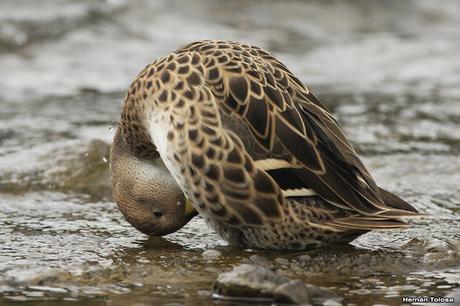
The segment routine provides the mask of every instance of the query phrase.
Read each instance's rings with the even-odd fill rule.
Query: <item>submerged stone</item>
[[[289,282],[281,285],[277,287],[274,293],[274,298],[276,303],[287,304],[306,305],[310,305],[310,296],[308,290],[303,281],[299,280],[293,280]]]
[[[213,260],[218,258],[222,255],[220,251],[209,249],[211,250],[207,250],[202,253],[203,258],[209,260]]]
[[[332,291],[322,287],[315,286],[310,284],[306,284],[307,289],[309,294],[311,298],[312,303],[317,304],[323,304],[327,302],[332,303],[332,301],[336,302],[336,305],[340,305],[343,300],[343,298],[339,296],[335,293]]]
[[[223,273],[219,275],[214,285],[214,291],[218,298],[229,299],[240,299],[247,300],[266,299],[271,300],[277,303],[283,303],[299,305],[310,305],[312,302],[316,304],[321,304],[326,301],[334,301],[339,304],[342,299],[330,290],[304,283],[302,280],[292,280],[286,277],[261,266],[247,264],[243,264],[236,267],[231,271]]]
[[[245,264],[243,264],[233,269],[232,271],[223,273],[219,275],[214,285],[214,291],[221,296],[240,297],[254,298],[258,297],[269,298],[273,298],[273,294],[278,286],[289,282],[288,278],[260,266]]]
[[[340,306],[343,304],[337,301],[332,299],[329,299],[325,301],[321,304],[324,306]]]

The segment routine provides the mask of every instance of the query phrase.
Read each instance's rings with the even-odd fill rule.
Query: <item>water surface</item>
[[[347,303],[358,305],[400,305],[401,295],[460,295],[460,74],[458,55],[460,48],[460,5],[455,1],[376,1],[371,4],[365,1],[147,1],[5,0],[0,3],[0,107],[0,305],[208,305],[225,303],[211,300],[211,287],[217,275],[241,263],[251,262],[275,269],[288,276],[326,287],[344,297]],[[380,185],[403,197],[426,215],[409,221],[410,229],[366,234],[351,244],[294,254],[233,249],[211,232],[200,218],[196,218],[180,231],[162,238],[149,238],[129,226],[111,201],[108,174],[108,145],[112,139],[124,92],[137,73],[152,60],[196,39],[228,39],[248,42],[268,49],[288,65],[333,111]],[[201,254],[208,249],[218,249],[223,255],[215,260],[206,260]],[[306,253],[311,259],[298,260]]]

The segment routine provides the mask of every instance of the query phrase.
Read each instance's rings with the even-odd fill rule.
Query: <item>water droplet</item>
[[[51,189],[53,188],[51,184],[48,185],[49,190],[53,190]]]
[[[114,120],[112,120],[111,124],[108,129],[110,131],[112,131],[117,124],[118,123]]]
[[[108,161],[106,157],[103,157],[102,160],[104,163],[107,163]]]
[[[89,153],[85,153],[84,156],[84,157],[88,157],[89,155]]]

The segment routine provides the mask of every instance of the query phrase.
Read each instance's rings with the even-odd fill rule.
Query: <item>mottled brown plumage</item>
[[[279,249],[301,249],[330,242],[348,241],[369,230],[381,228],[397,228],[405,225],[398,217],[416,214],[416,210],[398,197],[378,187],[337,123],[327,109],[286,67],[267,52],[257,47],[235,42],[219,41],[200,41],[188,45],[146,67],[132,84],[124,102],[119,130],[134,156],[155,158],[159,154],[176,182],[198,211],[223,238],[252,247]]]

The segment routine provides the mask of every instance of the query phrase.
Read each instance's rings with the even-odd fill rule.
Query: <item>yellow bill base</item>
[[[185,200],[184,214],[186,215],[190,215],[196,213],[196,211],[192,204],[192,202],[188,199]]]

